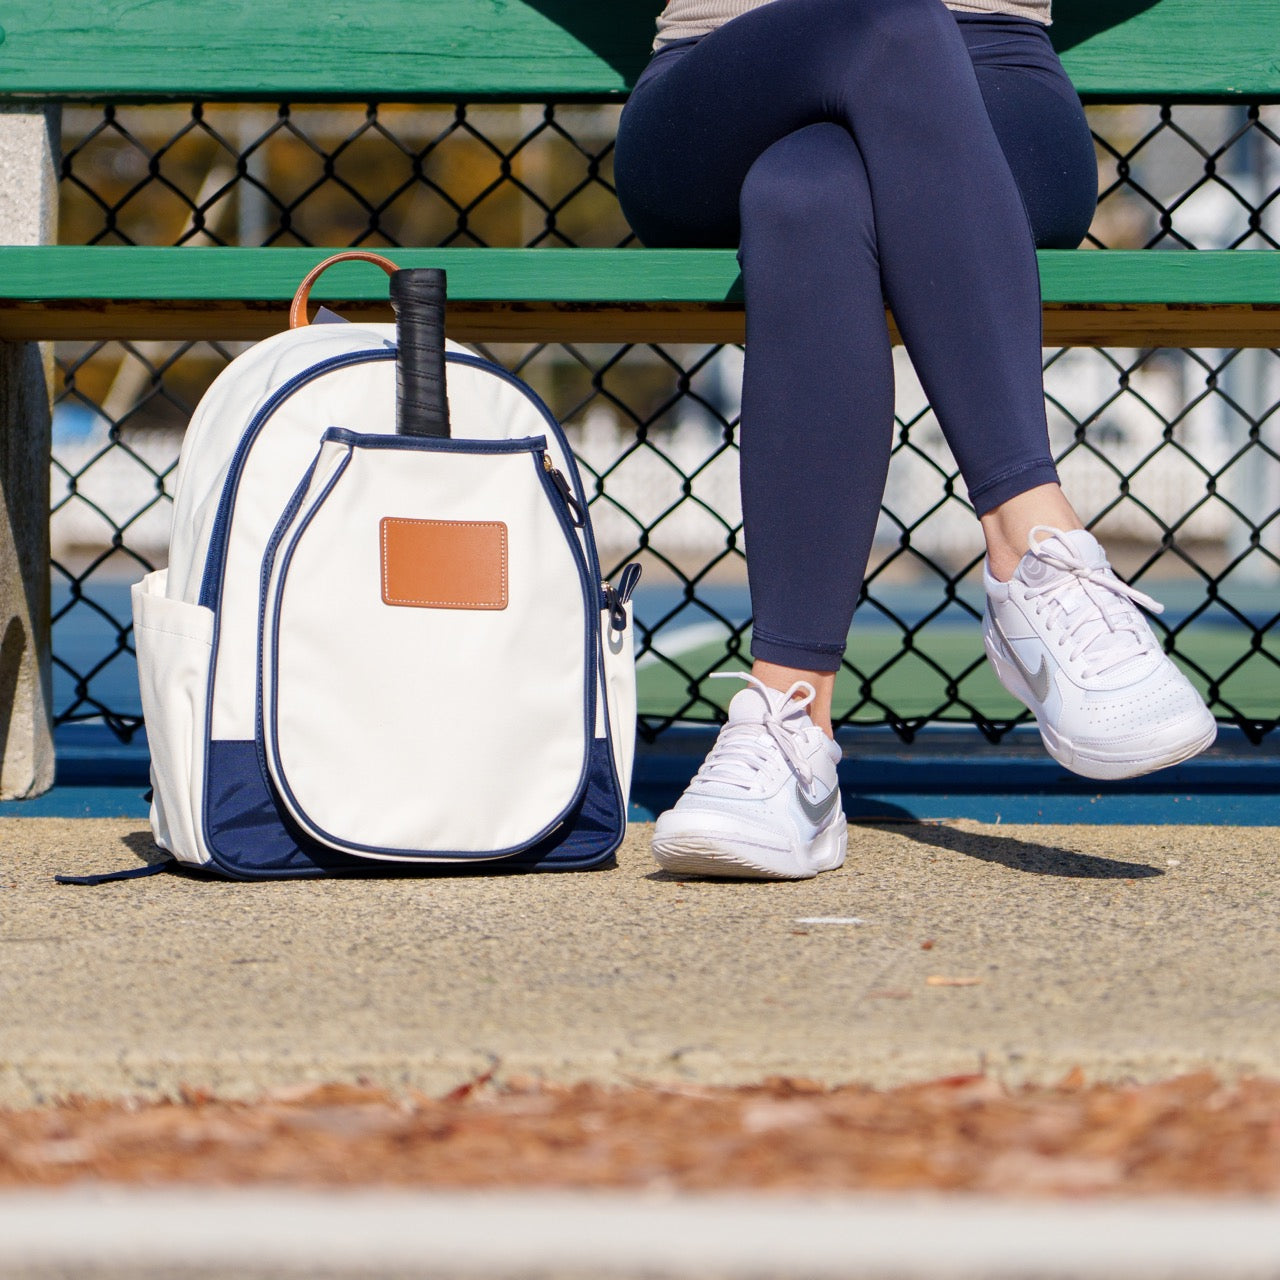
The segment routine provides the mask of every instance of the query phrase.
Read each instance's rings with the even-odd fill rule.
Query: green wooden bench
[[[644,63],[661,0],[297,0],[225,0],[215,8],[180,0],[13,0],[0,14],[0,169],[26,215],[18,232],[8,229],[1,200],[0,297],[0,472],[5,510],[0,515],[0,795],[30,793],[48,784],[46,519],[39,478],[47,473],[47,415],[39,408],[41,367],[30,342],[58,338],[247,338],[279,330],[296,282],[326,251],[289,248],[223,249],[61,246],[47,243],[57,109],[69,102],[260,101],[621,102]],[[633,249],[430,249],[394,251],[401,266],[442,265],[450,272],[450,333],[462,339],[740,341],[743,325],[737,266],[732,251],[654,251]],[[1280,346],[1280,258],[1268,252],[1042,252],[1046,342],[1056,345]],[[1085,101],[1280,101],[1279,0],[1058,0],[1053,37]],[[324,278],[315,295],[356,318],[377,308],[386,288],[379,274],[342,266]]]
[[[659,0],[394,0],[359,6],[336,0],[232,0],[217,7],[215,22],[195,21],[189,0],[83,0],[76,4],[15,0],[0,13],[0,103],[192,100],[620,101],[644,63]],[[443,264],[449,268],[455,332],[461,338],[735,339],[742,335],[736,264],[730,251],[540,250],[424,250],[398,254],[408,265]],[[0,250],[0,334],[2,338],[258,336],[278,329],[295,280],[323,254],[291,249],[218,250],[44,247]],[[1228,14],[1212,0],[1060,0],[1052,33],[1075,84],[1087,101],[1223,101],[1280,98],[1277,0],[1232,0]],[[1041,256],[1047,342],[1070,344],[1274,345],[1280,338],[1280,262],[1268,255],[1044,252]],[[377,299],[383,282],[357,269],[327,278],[317,296],[359,305]]]
[[[743,318],[737,262],[731,251],[467,248],[387,250],[399,266],[443,266],[449,271],[450,335],[461,340],[622,341],[742,341]],[[281,330],[296,283],[327,252],[303,248],[213,248],[44,246],[0,248],[0,339],[109,338],[258,338]],[[1259,252],[1041,251],[1046,345],[1221,346],[1280,346],[1280,255]],[[379,272],[340,263],[318,283],[314,296],[353,319],[386,315],[385,286]]]

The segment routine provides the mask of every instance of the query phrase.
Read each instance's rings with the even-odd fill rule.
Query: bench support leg
[[[0,342],[0,799],[26,798],[47,790],[53,781],[49,558],[49,520],[52,352],[47,344]],[[33,245],[54,242],[56,233],[60,112],[55,108],[0,107],[0,243]]]

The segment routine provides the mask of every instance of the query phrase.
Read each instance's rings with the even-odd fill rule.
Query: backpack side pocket
[[[200,865],[210,860],[202,836],[202,823],[208,684],[214,625],[214,613],[206,607],[166,597],[167,569],[148,575],[131,590],[140,691],[151,756],[152,805],[151,826],[158,845],[182,861]]]
[[[619,606],[624,610],[627,626],[619,630],[613,626],[613,609],[602,610],[600,619],[604,694],[608,711],[610,736],[614,762],[623,799],[624,815],[628,807],[634,756],[637,713],[637,703],[634,646],[634,623],[631,603]]]

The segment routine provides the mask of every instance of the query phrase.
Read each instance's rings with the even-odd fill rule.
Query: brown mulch
[[[1088,1085],[1077,1070],[1057,1087],[1007,1089],[988,1077],[962,1077],[884,1091],[782,1079],[742,1088],[565,1086],[481,1079],[443,1098],[394,1095],[378,1088],[337,1084],[280,1091],[248,1104],[194,1093],[163,1103],[112,1103],[75,1099],[48,1108],[0,1111],[0,1188],[60,1185],[88,1180],[155,1185],[177,1183],[343,1186],[630,1188],[817,1190],[947,1190],[1042,1195],[1193,1193],[1280,1194],[1280,1081],[1250,1080],[1225,1085],[1206,1073],[1144,1086]]]

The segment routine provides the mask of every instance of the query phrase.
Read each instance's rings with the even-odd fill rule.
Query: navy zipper
[[[582,506],[577,499],[564,475],[554,465],[545,450],[542,454],[542,463],[544,471],[556,487],[572,516],[572,522],[577,529],[583,528],[587,519]]]
[[[602,583],[602,608],[608,609],[610,616],[610,624],[613,631],[620,632],[625,631],[628,623],[625,607],[629,602],[641,576],[642,568],[637,562],[630,562],[623,569],[616,589],[608,580]]]
[[[512,454],[545,450],[546,436],[537,436],[493,439],[422,437],[394,434],[361,433],[345,428],[333,427],[324,432],[320,442],[333,442],[355,449],[413,451],[474,454]]]
[[[598,572],[593,578],[591,567],[586,563],[569,506],[571,500],[551,476],[555,469],[544,449],[537,459],[537,474],[568,543],[579,575],[584,608],[585,638],[585,671],[589,693],[586,709],[586,738],[589,743],[594,737],[596,699],[598,694],[599,672],[597,666],[598,634],[598,610],[592,606],[598,592]]]

